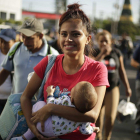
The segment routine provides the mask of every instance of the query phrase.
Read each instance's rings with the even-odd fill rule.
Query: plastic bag
[[[130,97],[128,97],[126,102],[126,100],[121,100],[118,106],[117,111],[117,120],[120,122],[127,122],[133,120],[135,120],[137,112],[137,109],[134,103],[130,102]]]

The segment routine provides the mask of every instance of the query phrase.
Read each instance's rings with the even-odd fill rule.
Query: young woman
[[[112,130],[116,116],[117,108],[119,101],[119,95],[120,97],[119,88],[119,78],[121,78],[126,90],[126,96],[131,96],[131,91],[124,66],[123,59],[121,52],[117,49],[113,47],[112,46],[112,37],[110,33],[108,31],[104,30],[103,31],[97,34],[96,38],[98,43],[99,49],[100,50],[96,50],[97,54],[97,56],[95,56],[95,60],[102,61],[106,66],[108,70],[108,78],[110,86],[111,87],[107,88],[103,104],[99,117],[96,124],[100,129],[101,130],[97,135],[98,140],[110,140],[111,136]],[[103,119],[104,117],[104,107],[105,109],[105,123],[104,130],[105,130],[103,139],[102,138]]]
[[[60,105],[50,104],[46,105],[38,111],[32,114],[31,112],[32,110],[31,99],[40,86],[43,78],[44,74],[48,61],[48,57],[44,58],[34,69],[35,73],[32,77],[27,86],[21,98],[21,104],[28,126],[38,139],[49,139],[51,138],[46,138],[41,135],[37,130],[36,125],[37,122],[41,122],[42,131],[44,128],[44,123],[50,115],[56,115],[73,121],[80,122],[92,122],[94,126],[99,114],[105,94],[106,86],[109,86],[108,81],[107,74],[107,70],[104,64],[100,62],[95,61],[84,54],[85,50],[85,46],[88,45],[91,39],[90,30],[90,21],[81,9],[79,9],[80,4],[73,4],[68,6],[68,10],[61,16],[59,23],[60,45],[62,50],[64,54],[58,55],[55,61],[55,63],[50,73],[47,81],[44,86],[44,101],[46,101],[47,95],[46,88],[51,85],[58,86],[61,94],[67,93],[69,94],[71,90],[78,82],[83,81],[88,81],[94,86],[97,93],[98,99],[97,103],[94,108],[89,111],[85,113],[81,113],[75,109],[70,107]],[[78,129],[66,135],[59,137],[60,139],[79,140],[77,139],[84,140],[95,140],[95,132],[91,135],[85,135],[81,134]]]

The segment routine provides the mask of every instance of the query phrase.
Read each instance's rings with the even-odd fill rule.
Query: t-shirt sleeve
[[[122,54],[120,50],[116,48],[114,48],[115,51],[119,59],[120,57],[121,55],[122,57]]]
[[[44,78],[44,74],[46,69],[46,67],[48,63],[48,56],[47,56],[41,60],[34,68],[35,73],[42,79]]]
[[[97,87],[95,86],[104,86],[109,87],[108,76],[108,72],[106,66],[101,62],[100,62],[97,67],[95,71],[93,72],[97,74],[96,75],[95,80],[94,78],[92,82],[93,86]]]

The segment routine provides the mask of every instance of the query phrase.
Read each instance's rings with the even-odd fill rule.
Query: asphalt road
[[[111,140],[140,140],[140,135],[134,133],[135,128],[134,121],[132,121],[125,123],[119,123],[116,119],[112,134],[112,136]],[[136,71],[131,65],[130,67],[130,62],[128,59],[126,65],[127,63],[126,67],[125,65],[126,71],[130,85],[132,92],[132,96],[130,100],[132,102],[136,104],[135,86],[135,83]],[[126,99],[125,96],[126,98],[125,94],[125,90],[123,85],[121,82],[120,89],[120,100],[122,99]]]

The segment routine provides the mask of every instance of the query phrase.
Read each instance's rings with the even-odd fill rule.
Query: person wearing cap
[[[42,33],[43,29],[43,25],[40,21],[35,18],[27,18],[23,23],[21,27],[18,31],[18,32],[22,33],[22,36],[23,42],[20,46],[16,51],[12,60],[10,59],[9,58],[11,52],[13,52],[19,43],[15,43],[9,51],[7,55],[2,64],[3,69],[0,72],[0,85],[3,83],[10,73],[12,71],[14,71],[13,81],[12,94],[18,93],[22,93],[25,89],[28,82],[27,79],[29,73],[33,72],[33,68],[48,54],[48,45],[45,39],[43,39],[43,35]],[[58,51],[57,51],[51,47],[50,48],[51,55],[52,54],[58,55],[59,54]]]
[[[4,59],[5,59],[6,55],[11,47],[12,47],[15,42],[16,36],[16,32],[12,29],[3,29],[0,34],[0,62],[1,64]],[[12,85],[11,76],[9,75],[5,81],[0,87],[0,115],[6,103],[7,99],[11,92]],[[0,66],[0,71],[2,68],[0,64]]]

